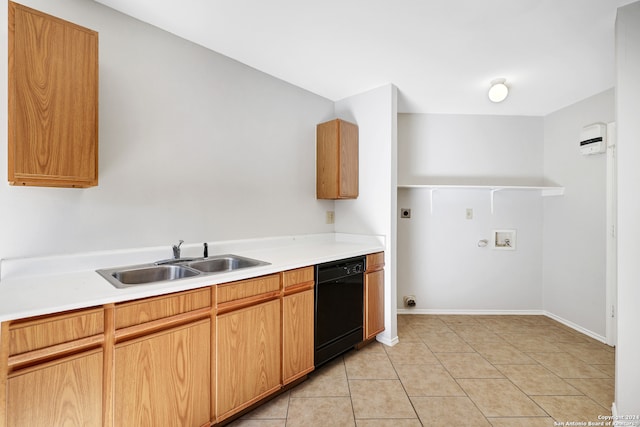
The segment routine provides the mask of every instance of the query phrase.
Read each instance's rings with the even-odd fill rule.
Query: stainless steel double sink
[[[122,288],[182,279],[203,275],[208,275],[233,271],[246,268],[268,265],[271,263],[230,254],[214,256],[204,258],[167,260],[155,263],[95,270],[117,288]]]

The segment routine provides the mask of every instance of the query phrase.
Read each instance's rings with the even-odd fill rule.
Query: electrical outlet
[[[472,220],[473,218],[473,209],[471,208],[467,208],[466,211],[466,219],[468,220]]]
[[[326,224],[334,224],[335,222],[335,212],[333,211],[326,211]]]

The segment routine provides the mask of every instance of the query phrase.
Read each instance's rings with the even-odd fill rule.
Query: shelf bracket
[[[430,188],[429,194],[430,200],[430,214],[433,215],[433,194],[436,189],[434,188]]]
[[[490,190],[490,205],[491,213],[493,216],[494,212],[494,197],[495,193],[501,190],[501,188],[494,188]]]

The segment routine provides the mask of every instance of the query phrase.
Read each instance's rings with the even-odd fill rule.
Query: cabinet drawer
[[[104,333],[104,316],[102,307],[90,310],[83,310],[11,322],[9,328],[9,355],[15,355],[56,345]]]
[[[282,273],[283,275],[283,286],[286,290],[286,288],[307,282],[314,281],[314,266],[305,267],[293,270],[289,270]]]
[[[383,268],[385,264],[384,259],[384,252],[380,252],[376,253],[367,255],[366,260],[366,267],[367,271],[373,271],[378,270]]]
[[[241,281],[218,285],[216,287],[216,299],[218,304],[256,296],[262,294],[279,291],[280,289],[280,279],[278,274],[272,274],[274,275],[265,276],[254,279],[245,280]]]
[[[116,305],[115,312],[115,325],[116,329],[120,329],[145,323],[160,319],[177,315],[197,310],[202,308],[211,307],[211,287],[207,288],[139,300]]]

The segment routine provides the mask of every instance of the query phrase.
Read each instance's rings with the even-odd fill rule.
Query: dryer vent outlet
[[[404,296],[404,306],[407,307],[415,307],[416,305],[416,300],[415,296],[411,295],[407,296]]]

